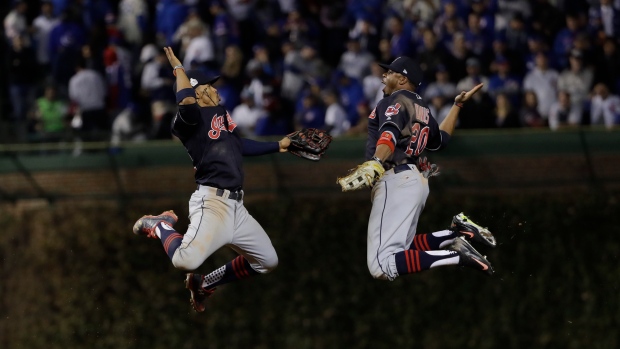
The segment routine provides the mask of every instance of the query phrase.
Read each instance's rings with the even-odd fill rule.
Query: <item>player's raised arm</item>
[[[452,135],[457,122],[459,113],[464,103],[468,101],[475,93],[483,87],[482,83],[475,86],[469,91],[463,91],[458,95],[455,98],[454,104],[446,117],[439,126],[440,130],[444,131],[450,135]]]
[[[183,66],[170,47],[164,47],[164,50],[171,66],[172,66],[173,72],[176,77],[176,83],[177,103],[180,105],[184,105],[196,103],[196,96],[195,92],[190,83],[189,79],[186,74]]]

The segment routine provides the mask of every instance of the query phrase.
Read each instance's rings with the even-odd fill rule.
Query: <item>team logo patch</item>
[[[395,115],[397,115],[401,106],[399,103],[397,103],[393,105],[390,105],[387,109],[385,113],[385,116],[389,117]]]
[[[194,87],[197,85],[198,85],[198,81],[196,79],[192,78],[191,77],[190,82],[191,86]]]
[[[375,119],[376,117],[376,109],[377,108],[373,109],[370,115],[369,114],[369,119]]]

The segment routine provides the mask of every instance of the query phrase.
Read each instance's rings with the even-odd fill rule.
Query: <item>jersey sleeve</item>
[[[394,98],[387,98],[382,100],[377,106],[375,113],[378,120],[379,128],[378,127],[379,137],[376,146],[383,144],[386,145],[394,152],[395,148],[401,137],[402,130],[408,126],[409,114],[403,104],[399,102],[399,95]]]
[[[198,104],[194,103],[195,104],[183,105],[179,105],[177,113],[173,119],[172,123],[171,128],[173,134],[181,139],[187,138],[191,133],[195,131],[196,127],[200,120],[200,110]]]
[[[263,142],[249,139],[245,138],[241,138],[242,150],[242,156],[256,156],[274,153],[280,152],[280,147],[279,142]]]
[[[401,130],[406,127],[409,117],[407,110],[404,108],[403,104],[398,101],[400,99],[397,97],[395,98],[388,98],[384,99],[377,105],[376,112],[376,116],[379,120],[379,130],[392,126],[399,130]]]

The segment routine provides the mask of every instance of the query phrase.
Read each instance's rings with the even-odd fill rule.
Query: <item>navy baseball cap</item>
[[[412,83],[417,86],[421,84],[423,74],[418,64],[408,57],[403,56],[396,58],[390,65],[379,63],[378,65],[387,70],[391,70],[395,72],[399,73],[406,77]]]
[[[213,76],[208,76],[200,70],[187,70],[186,73],[190,81],[190,85],[195,89],[198,85],[207,85],[205,84],[211,85],[217,81],[220,77],[219,75]],[[173,90],[176,94],[177,89],[176,86],[176,81],[173,85]]]

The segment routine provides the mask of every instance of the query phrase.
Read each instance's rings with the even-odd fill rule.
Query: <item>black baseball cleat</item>
[[[494,269],[485,257],[483,256],[470,245],[463,237],[453,239],[455,240],[452,243],[446,247],[446,249],[454,251],[460,256],[459,265],[470,267],[482,271],[490,276],[494,274]]]
[[[155,216],[150,215],[146,215],[137,220],[133,227],[133,233],[137,235],[142,235],[146,236],[150,238],[158,238],[155,232],[155,228],[158,223],[164,222],[172,226],[178,221],[177,215],[171,210],[170,210],[162,213],[162,214]]]
[[[188,273],[185,280],[185,284],[186,288],[190,291],[190,302],[192,306],[196,312],[202,312],[206,309],[204,304],[207,298],[211,296],[215,292],[216,288],[210,289],[206,289],[202,287],[202,283],[203,277],[201,274]]]
[[[450,229],[456,232],[460,235],[466,237],[466,238],[475,242],[480,243],[486,246],[492,247],[496,247],[496,240],[492,233],[486,228],[480,226],[472,221],[466,216],[462,213],[461,213],[453,217],[452,223]]]

